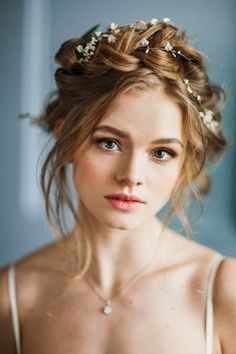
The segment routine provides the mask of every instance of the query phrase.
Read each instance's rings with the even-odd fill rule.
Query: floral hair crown
[[[96,31],[98,25],[94,27],[81,37],[85,43],[85,45],[80,44],[76,46],[75,50],[79,53],[78,63],[82,64],[90,61],[95,53],[97,43],[101,41],[101,40],[106,37],[107,43],[112,44],[116,43],[117,39],[117,34],[121,31],[121,27],[114,23],[111,23],[107,31],[108,32],[100,32]],[[182,77],[182,81],[186,87],[187,91],[194,99],[198,107],[199,116],[204,124],[212,133],[217,134],[219,130],[219,122],[214,119],[214,114],[211,110],[207,109],[203,109],[201,105],[201,96],[194,92],[188,79]],[[160,21],[155,18],[149,21],[147,20],[139,20],[129,26],[130,27],[134,27],[139,32],[143,32],[152,26],[157,24],[159,22],[167,23],[171,25],[174,25],[169,18],[164,18]],[[173,57],[177,59],[181,56],[187,60],[191,60],[186,56],[179,50],[174,49],[170,42],[167,41],[165,46],[160,48],[165,51],[170,53]],[[145,49],[146,54],[150,51],[149,42],[147,39],[143,39],[140,44],[140,47]]]

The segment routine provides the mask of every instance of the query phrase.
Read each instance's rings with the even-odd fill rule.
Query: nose
[[[142,163],[142,158],[138,154],[130,153],[123,157],[122,161],[121,161],[116,173],[116,179],[119,183],[123,183],[126,184],[131,187],[141,185],[144,183],[144,167]]]

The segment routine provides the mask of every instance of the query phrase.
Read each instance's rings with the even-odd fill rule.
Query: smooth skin
[[[87,149],[77,151],[72,161],[74,169],[74,184],[80,200],[78,213],[80,221],[78,230],[92,240],[93,259],[86,278],[103,297],[108,298],[155,256],[153,263],[132,283],[113,299],[113,314],[107,317],[100,312],[103,303],[84,281],[72,280],[71,271],[74,267],[74,255],[68,251],[69,260],[62,257],[57,245],[53,243],[19,261],[16,270],[18,305],[20,318],[23,354],[122,354],[186,354],[204,354],[204,317],[205,295],[208,273],[217,252],[187,239],[168,228],[162,230],[162,225],[156,216],[168,200],[178,179],[185,151],[182,129],[182,114],[178,105],[160,89],[129,92],[117,99],[86,143]],[[214,292],[215,327],[214,344],[214,354],[236,354],[236,260],[228,257],[221,266],[217,274]],[[5,267],[0,273],[0,352],[15,354],[14,339],[10,317]],[[116,193],[135,194],[144,202],[132,211],[120,210],[111,205],[104,196]],[[64,241],[68,250],[75,250],[73,233]]]

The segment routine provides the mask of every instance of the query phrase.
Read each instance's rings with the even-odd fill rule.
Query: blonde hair
[[[179,104],[183,112],[185,144],[185,158],[179,178],[171,197],[172,206],[165,221],[167,223],[171,215],[175,213],[190,236],[191,228],[185,213],[186,205],[190,193],[199,201],[201,195],[207,193],[210,187],[210,178],[206,172],[207,162],[216,162],[222,154],[226,145],[226,141],[221,131],[215,134],[204,125],[200,118],[196,103],[186,88],[182,79],[189,79],[191,86],[202,99],[202,106],[213,111],[215,120],[221,122],[221,112],[225,99],[225,95],[223,89],[211,83],[207,74],[203,56],[199,51],[191,46],[185,34],[172,25],[164,22],[158,22],[145,30],[137,32],[134,26],[125,26],[121,27],[115,43],[109,43],[105,37],[97,45],[94,55],[86,62],[81,63],[78,59],[78,52],[74,49],[80,44],[85,45],[84,38],[72,38],[63,43],[55,57],[56,61],[59,65],[55,74],[57,89],[56,95],[36,122],[50,132],[54,131],[57,124],[61,124],[60,134],[44,163],[41,174],[41,184],[45,200],[45,204],[48,221],[52,227],[58,227],[62,236],[67,234],[63,227],[62,210],[66,204],[73,214],[75,225],[79,222],[75,208],[71,199],[67,182],[67,168],[74,154],[83,144],[103,117],[113,102],[119,95],[134,89],[144,90],[160,87]],[[84,274],[89,266],[91,254],[91,247],[88,240],[79,235],[78,255],[80,274]],[[163,49],[167,42],[182,52],[182,57],[175,57]],[[148,52],[142,49],[143,40],[148,40],[150,48]],[[55,186],[53,196],[51,189]]]

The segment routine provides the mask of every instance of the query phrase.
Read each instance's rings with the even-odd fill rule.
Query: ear
[[[58,119],[55,123],[53,131],[53,133],[56,139],[58,139],[59,138],[61,134],[61,130],[63,121],[62,119]]]

